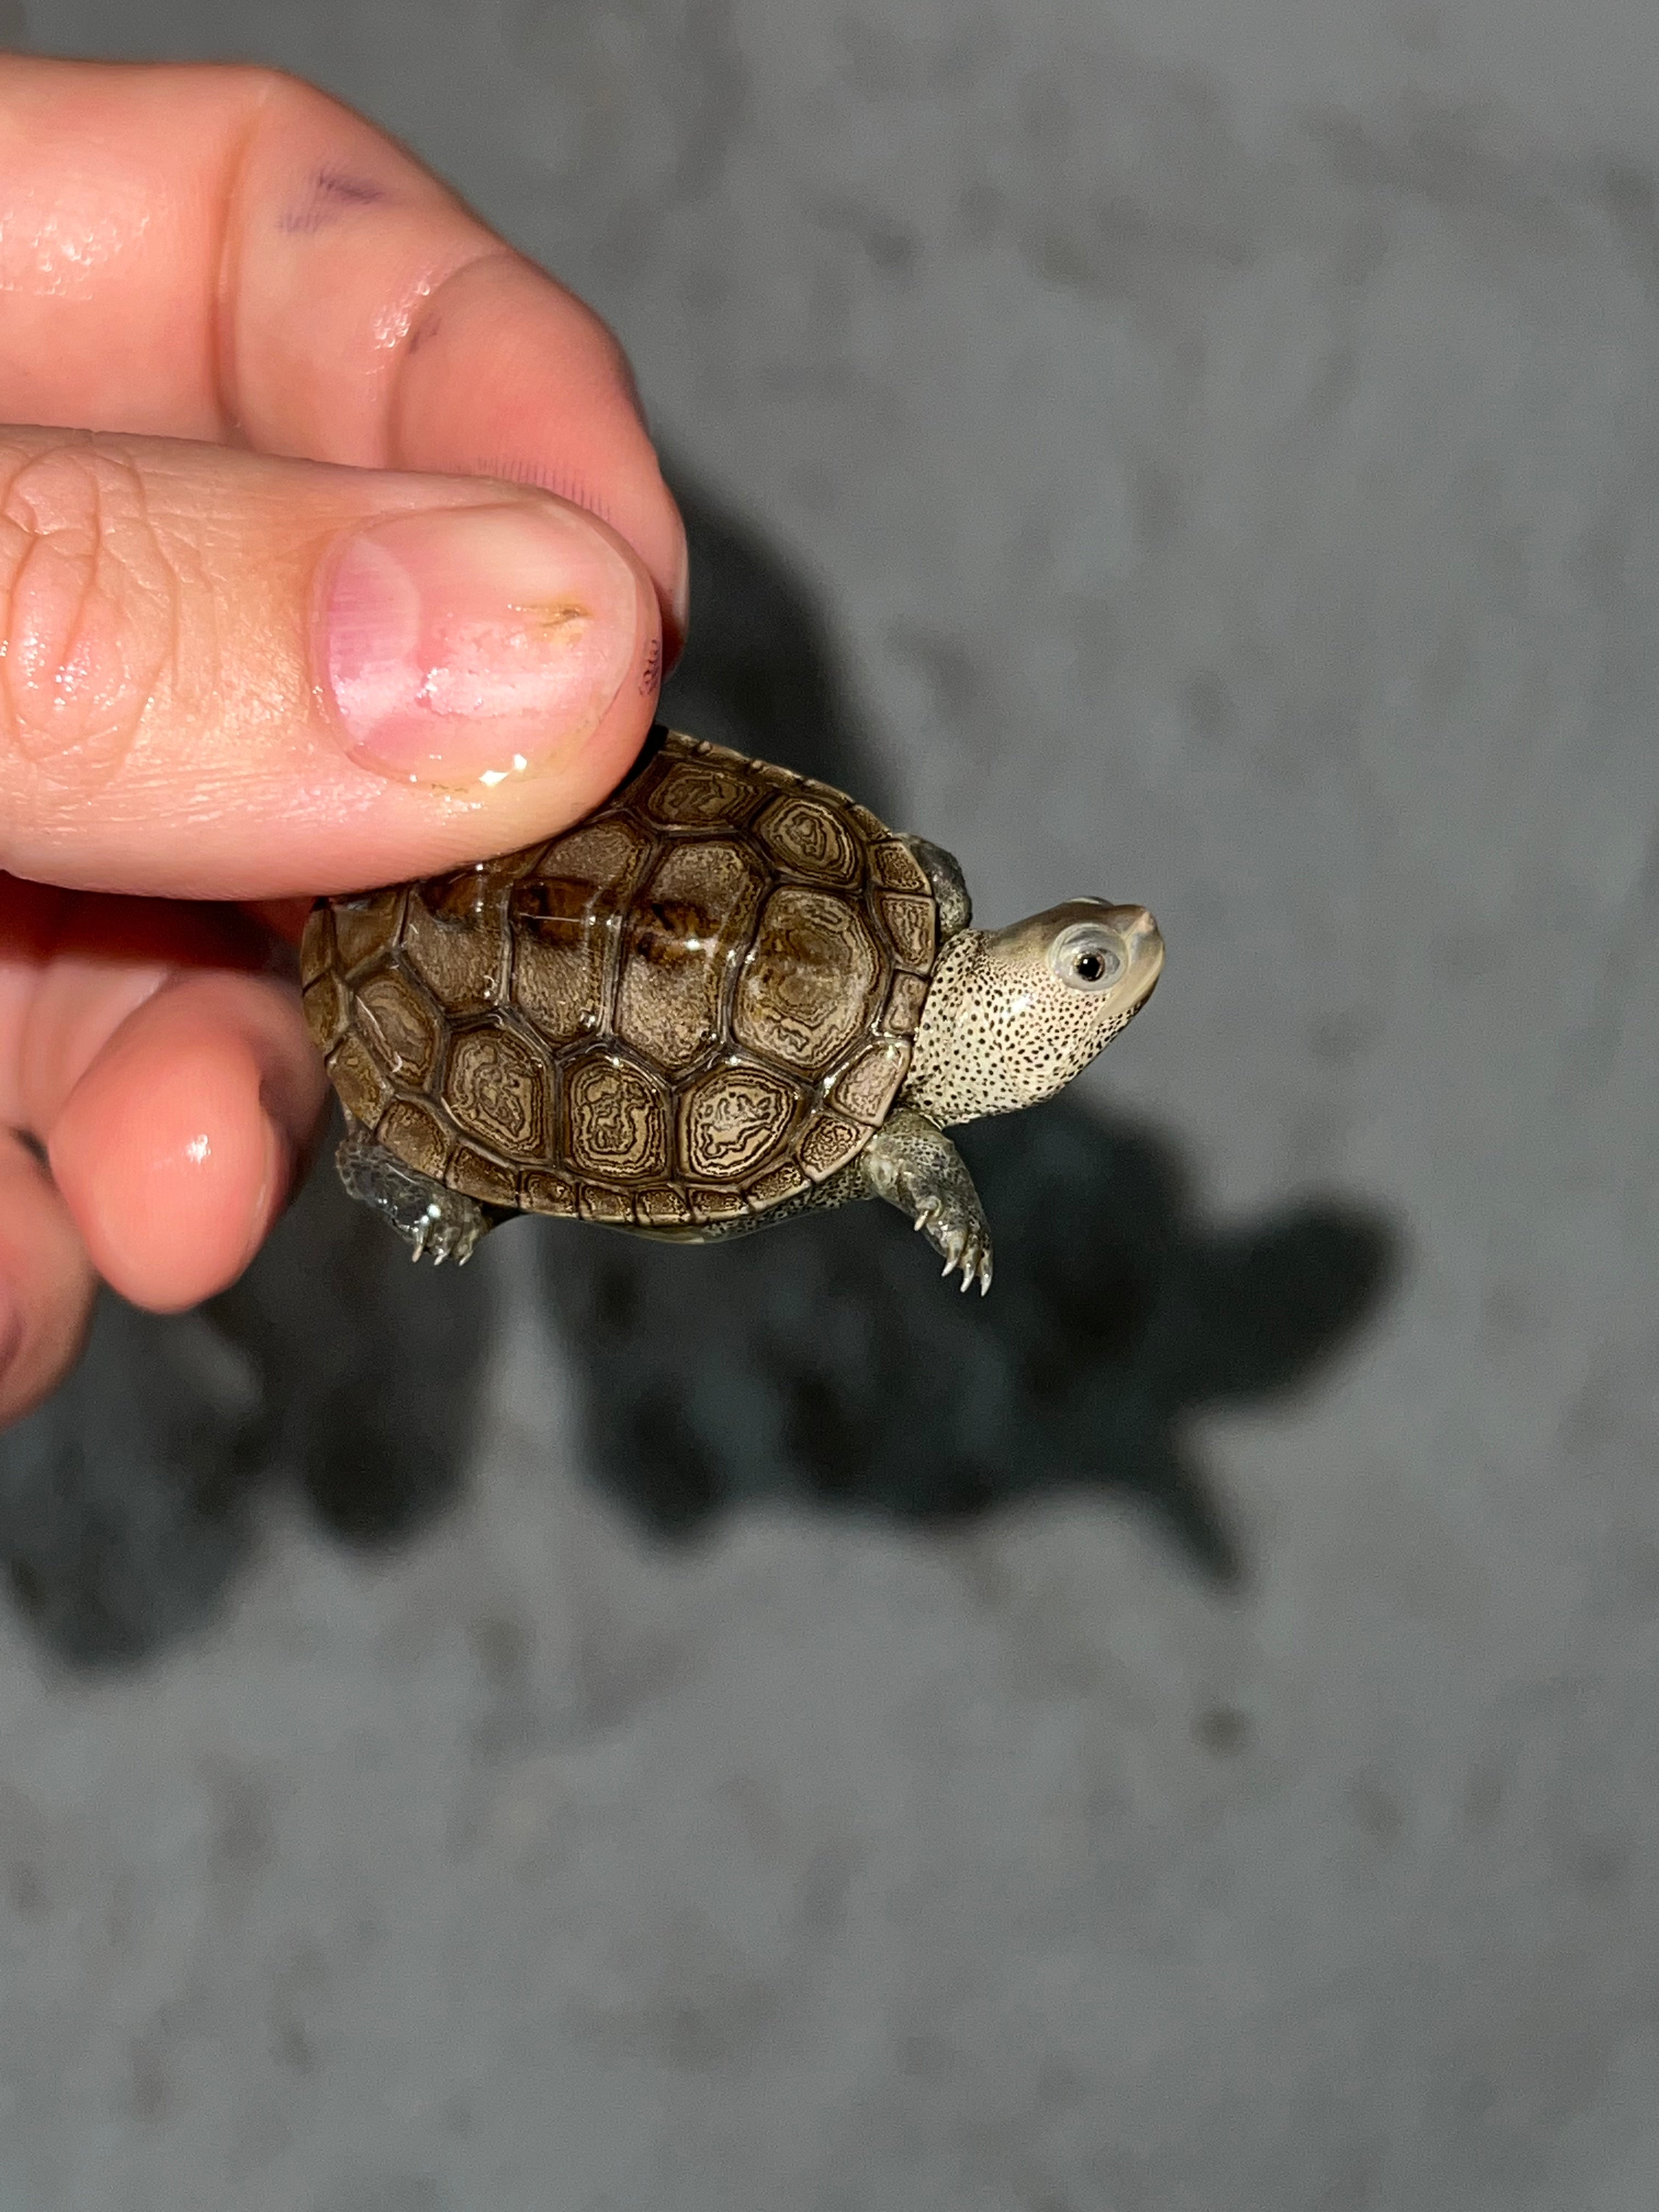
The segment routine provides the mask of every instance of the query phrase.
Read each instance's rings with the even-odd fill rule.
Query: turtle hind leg
[[[345,1189],[354,1198],[378,1212],[410,1247],[415,1261],[427,1253],[436,1265],[451,1257],[464,1265],[488,1231],[507,1216],[464,1193],[454,1191],[399,1160],[359,1124],[348,1117],[347,1132],[336,1151],[336,1166]]]
[[[988,1291],[992,1277],[992,1241],[981,1202],[968,1170],[952,1142],[937,1125],[913,1109],[902,1108],[893,1111],[859,1158],[867,1190],[905,1213],[945,1260],[945,1274],[960,1271],[963,1292],[976,1279],[982,1296]]]

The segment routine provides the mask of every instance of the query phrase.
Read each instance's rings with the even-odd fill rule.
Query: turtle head
[[[1051,1096],[1075,1077],[1133,1018],[1151,995],[1163,968],[1164,944],[1153,917],[1144,908],[1086,898],[1066,902],[997,932],[962,931],[948,940],[941,954],[918,1031],[907,1097],[921,1110],[948,1124],[1023,1108]]]

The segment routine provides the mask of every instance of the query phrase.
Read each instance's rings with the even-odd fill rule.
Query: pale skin
[[[555,834],[617,784],[653,720],[658,679],[684,635],[685,544],[614,337],[580,301],[507,248],[403,150],[320,93],[266,71],[0,61],[0,1423],[40,1403],[74,1362],[100,1278],[141,1307],[175,1311],[219,1291],[244,1269],[284,1206],[321,1126],[325,1081],[276,951],[313,894],[424,875]],[[494,693],[471,681],[471,632],[429,649],[457,700],[425,684],[420,714],[444,716],[441,750],[397,689],[428,635],[410,629],[390,678],[350,627],[319,629],[355,557],[370,580],[349,606],[379,606],[377,578],[420,573],[429,517],[477,509],[495,562],[539,561],[546,586],[514,599],[516,662]],[[475,626],[489,647],[488,592]]]

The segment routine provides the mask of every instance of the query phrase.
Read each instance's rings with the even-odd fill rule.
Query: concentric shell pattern
[[[307,1018],[347,1109],[404,1163],[494,1206],[647,1227],[688,1227],[769,1209],[825,1178],[861,1151],[902,1086],[937,949],[937,905],[915,856],[872,814],[830,787],[660,729],[625,785],[584,822],[552,842],[416,884],[319,903],[306,930],[301,960]]]

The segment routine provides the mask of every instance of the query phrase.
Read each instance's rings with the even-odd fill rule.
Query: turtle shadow
[[[1233,1230],[1205,1224],[1174,1148],[1146,1131],[1062,1097],[1034,1111],[957,1132],[998,1238],[996,1286],[988,1300],[949,1295],[897,1216],[878,1206],[852,1206],[722,1247],[692,1252],[618,1237],[547,1236],[541,1278],[579,1392],[592,1470],[604,1487],[659,1534],[689,1535],[725,1509],[763,1497],[944,1522],[1062,1489],[1112,1491],[1138,1503],[1199,1570],[1223,1583],[1238,1580],[1245,1565],[1230,1515],[1188,1446],[1184,1425],[1204,1407],[1265,1402],[1309,1382],[1376,1311],[1397,1272],[1397,1241],[1380,1212],[1352,1203],[1308,1203]],[[694,642],[665,693],[665,720],[848,789],[895,820],[879,758],[864,735],[811,595],[754,537],[708,499],[681,487],[700,594]]]
[[[1062,1491],[1114,1492],[1143,1510],[1200,1571],[1224,1585],[1240,1582],[1247,1566],[1231,1515],[1185,1440],[1184,1424],[1205,1408],[1267,1402],[1304,1383],[1336,1355],[1376,1306],[1395,1268],[1392,1240],[1364,1210],[1316,1203],[1237,1229],[1209,1229],[1197,1217],[1171,1150],[1141,1131],[1058,1103],[960,1139],[997,1231],[997,1275],[989,1299],[952,1294],[889,1208],[854,1207],[708,1252],[616,1250],[623,1240],[545,1239],[543,1276],[578,1379],[591,1466],[604,1486],[659,1534],[690,1536],[721,1510],[763,1498],[945,1524]]]
[[[1377,1213],[1352,1205],[1310,1205],[1230,1231],[1203,1223],[1174,1152],[1156,1136],[1063,1099],[963,1138],[998,1236],[998,1279],[989,1300],[957,1297],[933,1278],[926,1255],[888,1208],[860,1206],[712,1250],[686,1252],[559,1224],[535,1224],[546,1314],[561,1335],[595,1482],[653,1532],[684,1538],[745,1500],[782,1498],[939,1524],[1069,1486],[1135,1499],[1200,1571],[1226,1582],[1246,1567],[1228,1512],[1184,1436],[1188,1416],[1206,1405],[1262,1402],[1305,1382],[1376,1313],[1393,1273],[1394,1243]],[[243,1280],[198,1314],[161,1319],[104,1298],[81,1368],[46,1407],[0,1437],[0,1571],[41,1644],[76,1666],[130,1665],[210,1620],[255,1543],[264,1500],[292,1493],[341,1542],[374,1548],[410,1539],[456,1499],[473,1448],[495,1307],[488,1268],[414,1270],[378,1221],[342,1194],[325,1161]],[[757,537],[695,488],[682,486],[700,592],[694,644],[666,693],[665,714],[701,735],[826,778],[892,816],[888,780],[859,722],[811,595]]]

